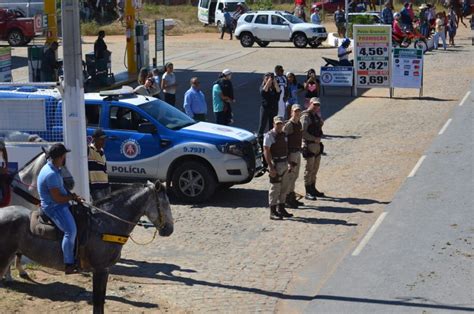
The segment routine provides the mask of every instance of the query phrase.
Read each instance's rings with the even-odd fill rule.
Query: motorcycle
[[[428,50],[428,46],[426,38],[418,31],[416,29],[412,30],[408,30],[406,29],[403,35],[394,33],[392,33],[392,44],[396,47],[407,48],[413,43],[414,47],[423,51],[423,55]]]
[[[336,67],[341,66],[349,66],[346,64],[340,64],[342,63],[338,60],[328,58],[324,57],[321,58],[326,62],[325,67],[329,66],[328,65]],[[352,67],[353,65],[353,60],[350,61],[351,65]]]

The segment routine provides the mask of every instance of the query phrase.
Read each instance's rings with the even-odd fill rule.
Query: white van
[[[32,17],[36,15],[34,14],[39,14],[43,13],[44,9],[44,1],[42,0],[0,0],[0,8],[11,9],[20,9],[25,15],[25,17]]]
[[[224,22],[223,10],[225,6],[232,16],[237,8],[237,4],[241,3],[245,5],[245,0],[199,0],[198,9],[198,17],[199,21],[206,25],[215,25],[219,27],[219,32]]]

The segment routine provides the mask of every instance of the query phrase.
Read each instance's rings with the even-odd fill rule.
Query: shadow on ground
[[[41,283],[35,281],[29,280],[29,282],[21,281],[15,281],[5,286],[6,289],[39,299],[49,300],[55,302],[76,302],[85,301],[91,304],[92,302],[92,292],[87,291],[85,288],[75,285],[61,282]],[[107,296],[106,299],[115,301],[132,306],[142,308],[158,308],[159,304],[129,300],[122,297],[114,296]]]
[[[190,286],[204,286],[250,293],[275,298],[282,300],[309,301],[323,301],[346,302],[376,304],[418,308],[437,309],[441,309],[455,311],[473,311],[473,308],[444,304],[436,301],[423,299],[417,297],[401,298],[393,300],[348,297],[344,296],[320,295],[315,296],[311,295],[297,295],[265,290],[255,287],[248,287],[237,285],[201,280],[180,276],[179,272],[188,273],[196,273],[196,270],[188,269],[183,269],[178,265],[163,263],[145,262],[126,259],[123,259],[119,262],[128,266],[117,265],[113,266],[110,274],[134,277],[148,278]],[[426,303],[417,303],[411,301],[421,301]]]

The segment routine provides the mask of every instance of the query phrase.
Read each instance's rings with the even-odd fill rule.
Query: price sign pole
[[[379,88],[385,88],[389,89],[391,98],[391,71],[392,63],[391,61],[392,55],[391,51],[392,47],[391,25],[354,25],[354,49],[355,55],[354,59],[355,75],[354,94],[358,96],[358,89]]]

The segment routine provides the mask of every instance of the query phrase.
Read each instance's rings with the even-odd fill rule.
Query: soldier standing
[[[287,155],[288,155],[288,151],[286,135],[283,131],[284,122],[282,116],[277,116],[273,118],[274,128],[265,134],[263,143],[264,149],[264,155],[269,167],[270,188],[269,193],[270,219],[280,220],[284,217],[292,217],[293,215],[287,212],[285,208],[286,194],[288,186],[288,177],[287,173],[289,169]]]
[[[288,162],[292,168],[288,172],[288,193],[286,199],[286,205],[290,208],[297,208],[304,205],[304,203],[297,201],[295,193],[295,183],[298,177],[301,163],[302,130],[302,125],[300,121],[301,114],[303,107],[298,104],[293,104],[291,107],[291,117],[286,123],[283,129],[287,136],[288,150]]]
[[[301,118],[303,141],[303,148],[302,152],[303,156],[306,160],[304,175],[304,180],[306,192],[305,198],[309,200],[316,200],[317,196],[321,197],[325,195],[316,189],[316,177],[319,169],[321,156],[323,152],[323,146],[321,142],[323,121],[320,116],[320,101],[316,96],[310,99],[308,110],[303,111]]]

